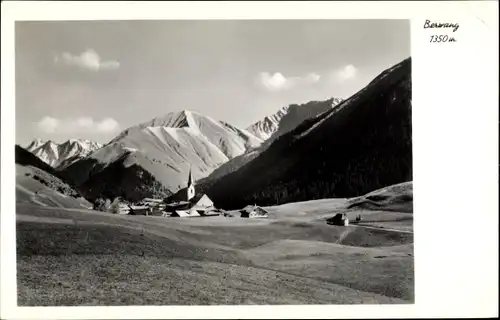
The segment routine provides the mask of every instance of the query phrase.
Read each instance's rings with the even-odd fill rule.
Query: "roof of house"
[[[176,214],[177,216],[182,217],[189,217],[189,213],[186,211],[181,210],[177,210],[173,213],[172,214],[172,215]]]
[[[145,198],[141,201],[144,202],[150,202],[161,203],[165,200],[161,199],[149,198]]]
[[[190,202],[186,201],[176,201],[178,202],[173,202],[165,204],[166,207],[175,207],[184,206],[190,204]]]
[[[258,211],[262,213],[268,213],[268,211],[259,206],[255,205],[248,205],[239,211],[244,211],[249,213],[254,211]]]
[[[192,203],[196,203],[200,200],[205,196],[209,199],[210,199],[206,194],[200,193],[198,194],[196,194],[193,198],[188,201]]]
[[[207,216],[216,216],[220,215],[220,212],[215,211],[211,210],[213,211],[202,211],[202,215]]]
[[[145,210],[151,208],[148,206],[129,206],[130,209],[135,210]]]
[[[199,201],[205,196],[208,200],[212,201],[207,195],[203,193],[198,193],[200,194],[197,194],[192,198],[188,201],[185,200],[185,197],[186,196],[182,197],[178,195],[169,197],[168,200],[169,203],[166,205],[172,206],[181,205],[190,203],[191,204],[195,204]]]

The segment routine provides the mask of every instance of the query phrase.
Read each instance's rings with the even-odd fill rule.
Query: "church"
[[[181,192],[167,199],[167,202],[165,210],[170,217],[191,217],[210,216],[219,215],[219,213],[214,206],[214,204],[210,198],[205,194],[196,194],[194,181],[192,175],[191,169],[190,169],[185,193]]]

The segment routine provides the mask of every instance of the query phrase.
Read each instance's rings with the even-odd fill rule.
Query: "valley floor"
[[[414,303],[413,219],[411,213],[380,211],[349,211],[348,218],[362,212],[365,221],[362,226],[333,226],[325,224],[325,219],[343,211],[346,206],[346,199],[327,199],[270,207],[268,220],[215,217],[205,218],[173,218],[117,215],[76,208],[70,209],[42,206],[25,202],[17,204],[17,247],[18,305],[23,306],[127,305],[286,304],[375,304]]]

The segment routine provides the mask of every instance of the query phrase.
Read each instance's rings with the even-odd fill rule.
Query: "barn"
[[[346,215],[345,213],[339,213],[334,216],[334,217],[327,219],[327,224],[342,226],[348,226],[349,224],[349,220]]]
[[[268,211],[256,205],[249,205],[244,208],[240,210],[241,216],[243,218],[267,218],[268,216]]]

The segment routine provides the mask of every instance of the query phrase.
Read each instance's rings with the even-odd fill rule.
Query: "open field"
[[[269,207],[270,215],[268,219],[250,219],[215,217],[205,218],[174,218],[116,215],[82,209],[68,209],[17,202],[18,304],[23,306],[46,305],[165,305],[222,304],[307,304],[412,303],[414,298],[413,246],[412,220],[408,213],[376,211],[348,211],[348,216],[362,212],[365,220],[379,220],[383,222],[366,222],[373,227],[353,226],[342,227],[327,225],[324,220],[338,212],[345,212],[346,199],[327,199]]]

